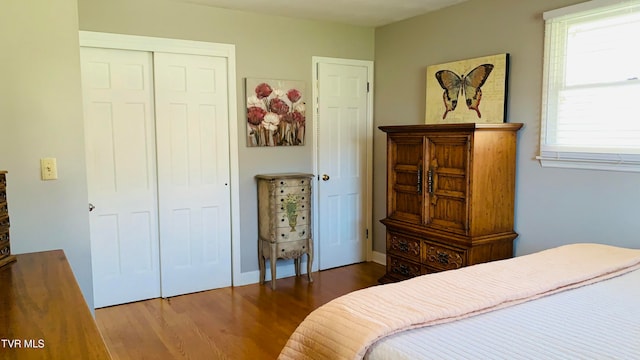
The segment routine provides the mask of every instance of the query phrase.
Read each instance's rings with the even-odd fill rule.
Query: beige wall
[[[638,221],[640,198],[640,174],[541,168],[537,161],[543,34],[541,12],[577,2],[573,0],[544,0],[513,2],[506,0],[475,0],[430,14],[376,29],[266,16],[210,8],[169,0],[78,0],[8,0],[3,2],[0,21],[0,169],[9,170],[9,193],[12,245],[15,253],[61,248],[65,250],[87,301],[92,304],[92,289],[79,65],[78,29],[236,44],[239,128],[244,130],[244,77],[266,77],[301,80],[311,86],[311,55],[376,60],[375,125],[421,123],[424,116],[424,80],[426,65],[504,52],[510,52],[512,62],[509,87],[509,122],[524,122],[519,145],[516,229],[520,234],[515,250],[520,254],[567,242],[594,241],[637,247]],[[240,158],[242,272],[257,270],[256,247],[256,197],[253,175],[262,172],[299,170],[312,171],[310,145],[294,148],[248,149],[241,130],[237,140]],[[374,203],[374,246],[377,251],[384,251],[384,228],[376,221],[384,217],[385,143],[383,133],[375,131]],[[39,160],[43,157],[57,157],[60,180],[43,182],[39,178]]]
[[[424,122],[425,96],[425,74],[427,65],[510,52],[511,60],[507,118],[509,122],[522,122],[524,126],[519,135],[516,210],[516,230],[521,235],[516,241],[516,254],[522,254],[566,243],[581,242],[598,242],[637,247],[640,224],[637,220],[640,208],[640,174],[612,172],[541,168],[536,160],[539,138],[544,26],[542,12],[577,3],[582,0],[536,0],[522,1],[500,0],[473,0],[436,12],[376,29],[375,58],[376,65],[375,126],[395,124],[415,124]],[[374,140],[374,220],[385,217],[385,136],[377,129]],[[374,250],[384,251],[384,227],[374,221]]]
[[[80,30],[107,32],[236,44],[237,75],[238,123],[239,135],[237,141],[239,156],[241,255],[241,272],[257,271],[257,196],[254,175],[259,173],[288,172],[294,171],[313,172],[311,147],[312,125],[308,115],[306,145],[301,147],[257,148],[247,148],[245,137],[246,125],[244,105],[245,94],[244,79],[248,77],[299,80],[306,81],[307,102],[310,106],[312,56],[320,56],[372,60],[374,53],[374,29],[314,21],[302,20],[220,9],[171,0],[79,0]]]
[[[31,1],[9,0],[3,2],[0,14],[0,60],[0,169],[8,169],[12,244],[14,254],[60,248],[65,250],[87,302],[92,306],[93,299],[88,222],[88,208],[80,79],[78,31],[85,30],[236,44],[239,137],[235,142],[239,149],[241,208],[241,268],[243,272],[257,270],[257,253],[256,194],[253,175],[262,172],[289,171],[311,172],[311,130],[307,135],[307,146],[292,148],[252,149],[245,147],[244,93],[243,78],[250,77],[303,80],[307,83],[307,95],[311,94],[311,56],[321,56],[373,60],[374,29],[267,16],[210,8],[172,0],[35,0]],[[57,157],[60,180],[43,182],[39,177],[39,158]]]
[[[77,0],[9,0],[2,2],[0,13],[0,152],[0,169],[8,170],[8,195],[12,252],[19,253],[58,249],[64,249],[88,304],[93,305],[90,252],[88,233],[88,210],[85,172],[84,145],[79,64]],[[57,157],[59,179],[54,181],[40,181],[39,160],[44,157]]]

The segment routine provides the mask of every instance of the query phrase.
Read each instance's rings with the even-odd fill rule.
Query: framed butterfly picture
[[[507,88],[509,61],[509,53],[500,54],[459,61],[428,66],[426,77],[426,100],[425,123],[430,124],[457,123],[505,123],[507,99]]]

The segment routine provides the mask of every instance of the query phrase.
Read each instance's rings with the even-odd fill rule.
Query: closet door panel
[[[154,53],[155,72],[156,116],[158,151],[158,174],[160,230],[162,273],[162,296],[164,297],[222,287],[231,285],[231,260],[229,158],[226,59],[214,57],[163,53]]]
[[[149,52],[91,48],[81,48],[81,62],[84,109],[87,171],[89,200],[96,208],[90,213],[90,228],[94,297],[95,306],[100,307],[141,300],[160,296],[160,282],[156,175],[154,118],[153,111],[152,56]]]

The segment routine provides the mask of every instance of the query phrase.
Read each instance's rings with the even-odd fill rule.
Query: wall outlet
[[[41,176],[42,180],[56,180],[58,177],[57,173],[57,169],[56,158],[44,158],[40,160],[41,164]]]

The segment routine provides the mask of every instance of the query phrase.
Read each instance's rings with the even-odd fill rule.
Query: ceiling
[[[178,0],[214,7],[292,17],[335,22],[354,25],[375,27],[406,19],[469,0],[270,0],[266,1],[262,0]]]

